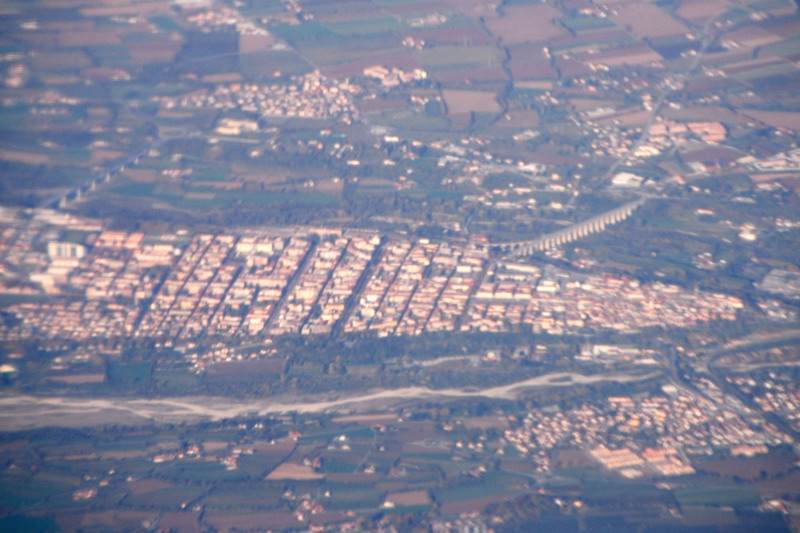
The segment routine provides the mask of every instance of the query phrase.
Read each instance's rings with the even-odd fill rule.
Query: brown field
[[[180,48],[180,43],[170,42],[150,42],[146,43],[138,43],[129,45],[130,56],[133,61],[145,63],[154,62],[165,62],[172,61]]]
[[[425,10],[430,12],[446,10],[447,8],[447,4],[438,0],[431,0],[423,2],[415,3],[411,2],[406,4],[402,3],[395,4],[391,3],[382,8],[382,11],[398,15],[409,15],[418,14],[423,6]]]
[[[276,40],[273,36],[268,34],[269,35],[240,35],[239,42],[239,49],[240,53],[247,53],[268,50],[271,46],[275,44]]]
[[[554,466],[561,468],[580,468],[593,467],[597,465],[597,461],[592,458],[584,450],[561,450],[558,453],[553,462]]]
[[[796,34],[800,33],[800,20],[796,17],[786,17],[774,21],[765,26],[769,31],[785,38],[796,35]]]
[[[775,452],[754,457],[723,460],[713,460],[694,462],[697,469],[728,477],[738,476],[743,479],[758,479],[764,472],[768,478],[785,472],[793,467],[796,458],[793,453],[779,452]]]
[[[632,2],[616,7],[617,13],[611,17],[621,26],[631,28],[632,33],[640,38],[657,38],[684,34],[688,32],[687,27],[675,20],[654,4],[639,2]]]
[[[731,5],[728,0],[683,0],[676,12],[676,15],[697,25],[703,25],[708,18],[717,14],[725,12]]]
[[[777,128],[786,128],[796,130],[800,130],[800,112],[780,111],[743,110],[741,113],[746,116],[760,121]]]
[[[232,166],[231,173],[243,181],[250,182],[263,183],[269,185],[277,186],[283,183],[288,179],[301,175],[300,171],[293,171],[292,169],[280,168],[271,168],[267,171],[262,171],[241,165],[233,164]],[[302,175],[305,176],[304,172]]]
[[[268,480],[311,480],[324,479],[324,475],[315,472],[312,467],[291,463],[283,463],[270,473],[266,478]]]
[[[63,376],[53,376],[48,378],[48,380],[67,384],[76,384],[99,383],[104,382],[106,378],[105,374],[87,374]]]
[[[184,194],[184,199],[205,200],[212,200],[216,197],[215,193],[201,192],[188,192]]]
[[[127,484],[127,488],[134,494],[143,494],[172,486],[172,484],[162,480],[152,478],[150,479],[138,480]]]
[[[554,24],[553,19],[559,19],[564,16],[555,8],[545,5],[530,5],[532,6],[505,7],[505,16],[487,21],[486,24],[491,33],[502,40],[506,45],[530,42],[543,42],[567,34],[566,30]]]
[[[729,124],[743,124],[748,121],[736,112],[726,108],[718,106],[689,106],[679,109],[665,108],[662,115],[667,119],[691,121],[692,120],[698,121],[710,120],[723,122]]]
[[[30,445],[30,442],[27,440],[16,440],[18,441],[7,442],[9,443],[0,444],[0,452],[4,452],[13,451],[17,450],[24,449]]]
[[[502,82],[504,83],[508,81],[508,77],[502,67],[496,66],[494,67],[489,67],[452,71],[439,72],[434,75],[438,82],[447,84],[458,83],[467,84],[489,82]]]
[[[50,163],[51,159],[49,155],[21,151],[0,149],[0,159],[10,161],[14,161],[34,165],[46,164]]]
[[[205,452],[212,452],[222,450],[228,448],[228,442],[220,441],[205,441],[202,443],[202,447]]]
[[[369,19],[377,19],[383,16],[372,4],[359,2],[338,2],[328,10],[323,2],[311,10],[315,13],[315,18],[320,22],[329,24],[345,22],[365,22]]]
[[[90,67],[82,70],[81,75],[82,77],[97,81],[113,81],[118,74],[120,70],[107,66],[101,66],[97,67]]]
[[[621,101],[609,100],[603,100],[587,98],[572,98],[568,101],[575,111],[580,112],[595,109],[601,107],[616,107],[620,105]]]
[[[203,522],[211,525],[217,530],[226,532],[231,531],[269,531],[293,530],[305,524],[297,520],[292,513],[258,513],[244,514],[240,513],[230,514],[218,514],[213,512],[204,513]],[[206,531],[206,528],[198,529]]]
[[[750,25],[734,30],[725,36],[726,38],[736,42],[743,47],[755,47],[777,42],[781,40],[781,37],[759,27]]]
[[[361,415],[351,415],[333,418],[333,422],[343,424],[352,423],[356,423],[364,425],[371,425],[396,421],[397,416],[393,414],[365,414]]]
[[[124,530],[135,530],[140,528],[142,523],[146,521],[155,521],[158,517],[158,512],[132,511],[103,511],[84,514],[81,521],[81,529],[100,529],[121,531]]]
[[[477,25],[462,25],[449,27],[418,29],[407,34],[416,39],[424,39],[428,44],[443,45],[462,45],[465,43],[471,46],[485,46],[494,44],[494,40],[488,35]]]
[[[76,84],[82,82],[83,80],[81,77],[73,75],[57,75],[45,74],[40,76],[41,81],[46,85],[63,85]]]
[[[71,31],[75,32],[92,31],[96,28],[95,22],[90,20],[74,20],[72,21],[55,21],[44,24],[43,27],[49,30],[55,30],[60,32]]]
[[[337,511],[324,511],[324,512],[313,514],[309,517],[309,521],[312,526],[322,526],[344,521],[346,517],[344,513]]]
[[[158,523],[160,529],[167,531],[180,531],[191,532],[204,530],[198,526],[198,513],[190,512],[169,512],[162,515]]]
[[[555,165],[576,165],[580,164],[585,165],[591,164],[589,160],[579,157],[568,156],[555,153],[549,153],[545,151],[541,151],[527,154],[526,159],[528,162]]]
[[[317,191],[328,194],[337,194],[342,192],[344,187],[344,181],[335,182],[332,180],[325,180],[317,182],[316,189]]]
[[[760,490],[765,490],[773,492],[791,491],[796,494],[797,491],[800,490],[800,473],[796,472],[783,478],[757,483],[755,486]]]
[[[124,176],[132,180],[139,182],[153,182],[158,181],[159,177],[158,171],[154,169],[128,169],[124,172]]]
[[[414,491],[393,493],[386,496],[386,501],[394,502],[398,506],[418,506],[431,504],[431,499],[427,490],[418,490]]]
[[[756,183],[762,183],[789,178],[793,178],[795,176],[792,174],[780,174],[768,173],[766,174],[750,174],[749,176],[752,181]]]
[[[454,131],[464,130],[469,127],[472,123],[472,114],[468,113],[452,114],[452,113],[447,116],[450,121],[450,129]]]
[[[192,186],[199,187],[205,187],[223,190],[238,190],[243,188],[244,183],[240,182],[222,181],[194,181]]]
[[[515,82],[515,88],[523,89],[548,90],[553,89],[553,81],[543,81],[525,81]]]
[[[682,154],[682,159],[686,162],[713,162],[721,164],[734,161],[747,155],[747,154],[733,148],[724,146],[711,147],[703,148]]]
[[[647,121],[650,115],[650,111],[644,110],[627,110],[609,117],[598,120],[596,122],[601,125],[614,123],[618,121],[621,125],[629,127],[634,126],[643,126]]]
[[[55,48],[58,44],[58,32],[38,32],[36,33],[24,32],[14,34],[14,38],[22,42],[30,45],[34,48]]]
[[[35,70],[40,70],[61,71],[88,67],[92,65],[92,59],[85,53],[81,51],[71,51],[67,52],[52,52],[31,58],[31,63]]]
[[[445,516],[449,516],[460,515],[464,513],[471,513],[480,512],[488,506],[493,504],[507,501],[511,497],[507,494],[498,494],[482,498],[445,503],[441,504],[440,513]]]
[[[88,454],[78,454],[66,455],[62,457],[58,457],[49,456],[46,460],[57,460],[55,459],[69,461],[75,460],[80,461],[92,460],[93,461],[98,459],[98,454],[92,454],[86,453]]]
[[[151,452],[146,449],[140,449],[138,450],[130,450],[108,451],[103,452],[99,453],[100,457],[105,460],[106,459],[129,459],[147,456]]]
[[[387,179],[377,178],[362,178],[358,181],[360,186],[371,187],[376,187],[395,188],[395,182]]]
[[[462,421],[465,428],[486,430],[491,428],[500,429],[507,429],[509,426],[507,417],[502,416],[488,416],[484,417],[467,418]]]
[[[171,5],[169,2],[146,2],[138,3],[130,2],[122,5],[101,7],[84,8],[80,10],[82,15],[88,17],[107,17],[119,15],[139,15],[156,12],[169,12]]]
[[[492,92],[457,90],[452,90],[444,89],[443,96],[448,109],[448,114],[455,115],[463,113],[477,112],[498,113],[502,110],[496,99],[496,94]]]
[[[187,119],[191,119],[194,115],[193,113],[189,112],[173,111],[159,110],[156,115],[158,118],[177,119],[182,120]]]
[[[756,59],[747,59],[726,65],[723,69],[728,76],[740,75],[738,77],[747,79],[748,77],[752,77],[752,72],[758,72],[771,67],[778,67],[778,70],[786,66],[783,59],[779,57],[763,57]]]
[[[555,79],[558,77],[557,73],[550,64],[550,60],[535,51],[533,47],[520,47],[512,50],[509,64],[509,68],[515,80],[524,79]]]
[[[211,74],[202,76],[202,81],[209,83],[228,83],[241,81],[242,77],[240,73],[236,72],[229,73]]]
[[[396,97],[398,98],[368,98],[361,100],[358,104],[359,110],[365,113],[386,111],[387,110],[394,110],[407,109],[409,104],[406,98]]]
[[[363,70],[368,67],[378,64],[382,65],[388,68],[398,68],[402,70],[411,70],[422,67],[421,61],[416,55],[409,53],[402,53],[382,55],[381,53],[363,57],[366,55],[363,51],[354,55],[346,55],[350,58],[354,57],[358,60],[345,63],[336,62],[337,64],[322,65],[321,69],[325,74],[337,78],[342,77],[363,75]],[[315,61],[318,59],[313,50],[306,52],[310,59]],[[329,55],[329,51],[324,54]],[[337,54],[344,52],[340,51]]]
[[[643,45],[629,48],[611,50],[595,54],[584,53],[581,58],[588,62],[604,64],[610,66],[633,65],[646,64],[661,61],[661,56],[649,48]]]
[[[265,442],[267,441],[255,442],[252,444],[253,450],[263,455],[285,456],[291,453],[296,448],[296,443],[293,439],[285,438],[272,442]]]
[[[397,439],[403,442],[413,442],[423,440],[429,438],[434,437],[438,431],[438,426],[431,422],[405,422],[403,426],[405,431],[396,435]]]
[[[686,525],[694,528],[698,528],[704,526],[712,526],[710,530],[725,530],[720,526],[733,526],[737,524],[737,518],[732,508],[717,508],[698,506],[681,506],[681,511],[683,515]]]
[[[486,2],[486,0],[443,0],[442,2],[452,9],[457,10],[473,18],[483,17],[489,19],[497,16],[495,5],[493,2]]]
[[[213,370],[215,374],[232,375],[246,375],[250,376],[264,374],[280,374],[284,366],[284,360],[280,358],[271,358],[269,359],[254,361],[237,361],[225,362],[215,365]]]
[[[375,484],[375,490],[378,492],[396,492],[403,491],[408,485],[408,481],[382,481]]]
[[[592,70],[583,62],[573,58],[569,58],[557,57],[555,61],[557,67],[560,71],[563,78],[569,78],[591,74]]]
[[[90,31],[65,31],[60,33],[59,38],[59,44],[64,47],[79,47],[97,45],[115,45],[121,42],[116,32],[109,30],[94,30]]]
[[[371,474],[361,473],[330,473],[326,475],[326,481],[333,483],[373,483],[380,479],[380,475],[376,473]]]
[[[612,28],[607,30],[585,34],[579,34],[576,36],[568,35],[549,41],[550,46],[555,50],[562,48],[568,48],[573,52],[584,51],[597,48],[602,49],[616,46],[616,42],[623,43],[629,40],[630,35],[625,30],[618,28]]]

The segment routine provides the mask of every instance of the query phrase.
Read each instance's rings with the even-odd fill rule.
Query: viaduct
[[[93,179],[86,183],[64,193],[49,198],[41,203],[40,207],[51,208],[66,208],[71,201],[80,201],[85,193],[92,192],[102,183],[107,183],[111,181],[112,174],[107,172],[104,176]]]
[[[642,197],[637,200],[591,218],[558,231],[543,235],[533,240],[503,243],[497,245],[502,251],[516,255],[531,255],[538,251],[543,251],[556,248],[579,239],[605,230],[607,226],[621,222],[630,217],[637,208],[646,202],[647,197]]]

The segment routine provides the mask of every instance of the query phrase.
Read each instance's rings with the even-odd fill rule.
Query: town
[[[636,280],[607,274],[571,272],[548,266],[544,268],[491,259],[486,243],[447,244],[382,237],[359,230],[293,229],[291,235],[265,234],[205,234],[180,236],[176,234],[148,236],[140,232],[103,231],[86,235],[84,244],[50,240],[44,252],[31,245],[53,229],[43,226],[39,236],[24,232],[8,240],[0,254],[6,258],[8,272],[16,265],[36,265],[27,276],[54,297],[43,303],[22,303],[6,308],[18,321],[18,326],[2,330],[4,339],[106,339],[140,337],[177,341],[213,336],[259,336],[374,332],[378,335],[413,335],[442,331],[503,332],[522,328],[557,335],[604,328],[628,332],[656,326],[689,327],[703,322],[735,320],[745,304],[737,297],[717,293],[689,291],[659,282],[643,284]],[[14,234],[13,224],[4,233]]]

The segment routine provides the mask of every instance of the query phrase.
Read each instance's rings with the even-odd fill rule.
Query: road
[[[714,360],[721,356],[733,352],[750,350],[760,346],[769,346],[785,344],[795,341],[800,340],[800,329],[790,329],[785,331],[773,333],[758,333],[739,339],[730,342],[722,346],[709,350],[701,355],[700,368],[706,372],[711,373],[710,369],[714,366]]]

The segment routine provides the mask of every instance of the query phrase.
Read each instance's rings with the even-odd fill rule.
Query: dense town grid
[[[610,329],[627,332],[660,325],[687,327],[715,320],[735,320],[744,303],[736,296],[687,289],[658,282],[648,283],[610,274],[586,273],[493,260],[484,241],[454,244],[396,238],[382,240],[380,235],[362,230],[296,229],[289,233],[203,234],[185,237],[187,245],[177,245],[178,234],[147,236],[140,232],[100,231],[89,235],[90,246],[52,241],[45,252],[33,246],[47,226],[45,221],[64,217],[44,212],[21,232],[15,224],[5,227],[2,253],[8,269],[34,266],[30,276],[55,296],[46,303],[21,303],[8,308],[20,321],[2,332],[5,339],[116,339],[144,337],[173,342],[210,336],[261,336],[373,332],[378,335],[418,335],[424,332],[459,331],[502,332],[521,328],[557,335],[589,329]]]

